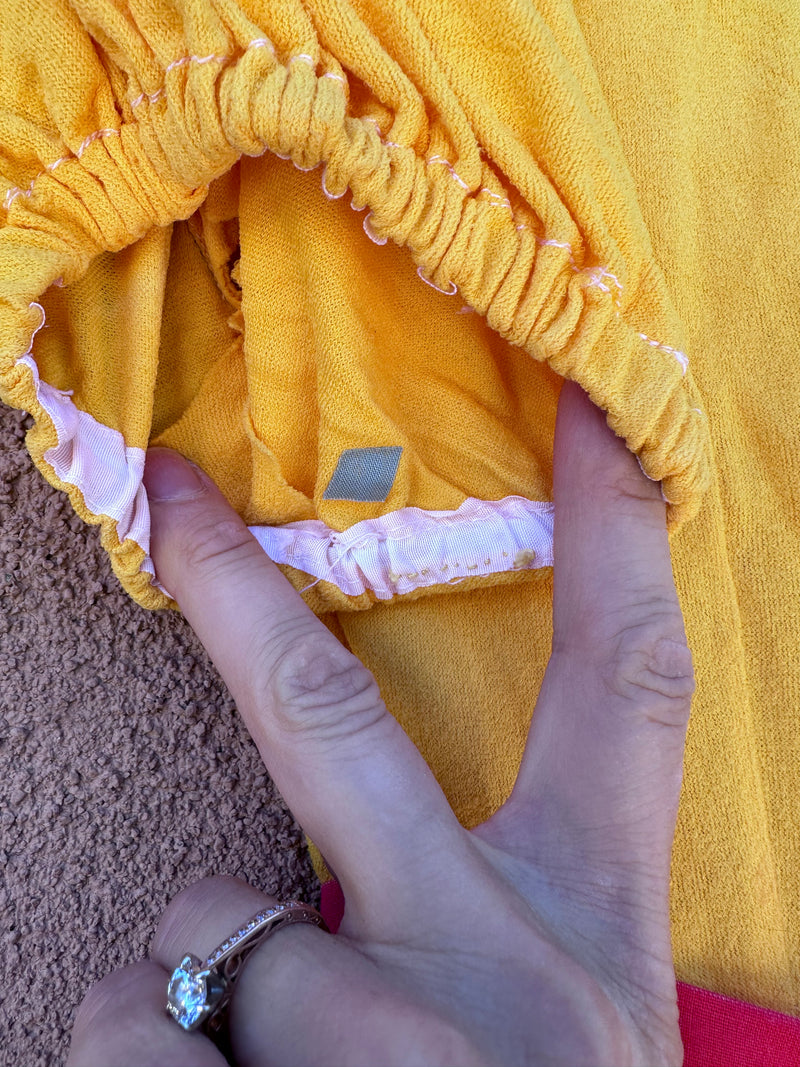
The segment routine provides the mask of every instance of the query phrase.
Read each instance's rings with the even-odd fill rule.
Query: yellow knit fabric
[[[551,501],[553,426],[561,381],[575,378],[602,409],[665,495],[676,578],[698,679],[673,865],[672,917],[678,978],[785,1011],[800,1013],[800,833],[797,828],[800,682],[796,636],[800,629],[797,293],[800,9],[784,0],[696,0],[614,6],[602,0],[284,0],[4,0],[0,61],[0,399],[36,416],[27,444],[38,468],[100,532],[112,566],[129,593],[147,609],[176,606],[151,580],[142,467],[147,444],[168,444],[204,467],[255,531],[311,523],[336,535],[369,519],[382,528],[409,507],[431,517],[471,502]],[[283,571],[319,615],[375,673],[389,706],[422,750],[467,826],[487,817],[510,791],[549,649],[551,572],[532,551],[485,553],[389,576],[390,594],[348,591],[285,561]],[[325,493],[343,451],[401,447],[397,476],[384,500],[335,499]]]

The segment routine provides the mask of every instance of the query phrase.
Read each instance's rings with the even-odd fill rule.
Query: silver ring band
[[[191,954],[186,955],[170,977],[167,989],[166,1011],[184,1030],[191,1031],[202,1027],[212,1034],[220,1030],[224,1021],[224,1013],[245,960],[258,947],[281,927],[298,922],[309,923],[328,932],[328,928],[319,912],[308,905],[293,901],[262,910],[245,923],[236,933],[220,945],[203,961]]]

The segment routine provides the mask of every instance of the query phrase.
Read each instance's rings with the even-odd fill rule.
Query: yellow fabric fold
[[[676,577],[698,676],[673,870],[674,943],[679,978],[787,1011],[800,1011],[800,842],[794,824],[800,695],[797,539],[799,452],[790,433],[800,401],[796,354],[798,103],[800,15],[791,6],[744,1],[617,6],[612,20],[602,0],[456,0],[441,6],[422,0],[136,0],[5,0],[0,63],[0,399],[36,417],[26,443],[36,465],[100,534],[121,584],[146,609],[176,606],[151,580],[146,496],[139,486],[145,448],[168,444],[202,465],[253,528],[315,522],[336,533],[410,509],[454,512],[465,500],[552,499],[552,428],[562,379],[578,380],[665,494]],[[533,561],[379,600],[371,590],[355,596],[286,562],[282,570],[311,606],[375,673],[389,706],[418,744],[463,822],[471,826],[491,813],[511,789],[550,643],[550,571]],[[396,475],[383,501],[329,499],[324,493],[343,451],[383,447],[403,449]]]

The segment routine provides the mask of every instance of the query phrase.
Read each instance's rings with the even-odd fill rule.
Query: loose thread
[[[330,564],[326,571],[314,581],[299,591],[301,595],[329,576],[347,555],[351,551],[359,547],[362,547],[368,543],[368,539],[366,538],[356,543],[345,547],[344,550],[334,562]],[[336,542],[331,538],[329,542],[331,546]]]
[[[35,301],[28,304],[29,308],[35,307],[39,309],[41,313],[41,320],[38,326],[32,332],[28,348],[26,352],[15,360],[15,365],[19,363],[28,356],[32,354],[33,345],[36,334],[45,326],[46,320],[46,315],[43,306]]]

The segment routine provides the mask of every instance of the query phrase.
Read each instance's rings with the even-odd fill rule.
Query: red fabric
[[[681,1032],[684,1044],[684,1067],[800,1067],[800,1019],[679,982],[677,987]]]
[[[344,897],[339,884],[335,879],[323,884],[321,888],[321,899],[320,912],[332,934],[337,932],[344,912]]]
[[[800,1019],[786,1015],[683,983],[677,982],[680,1029],[684,1047],[684,1067],[800,1067]],[[338,929],[344,912],[344,898],[338,882],[330,881],[322,886],[321,911],[330,930],[335,933]]]

